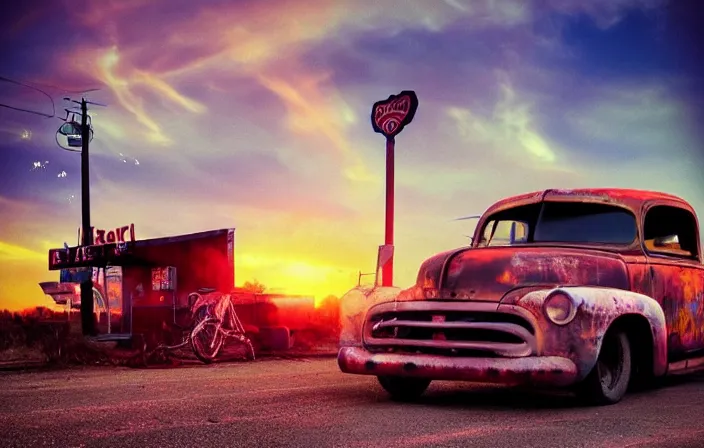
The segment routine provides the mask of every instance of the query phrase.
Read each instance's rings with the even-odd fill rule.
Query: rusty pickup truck
[[[343,373],[374,375],[393,399],[408,400],[421,396],[434,379],[569,388],[594,405],[618,403],[630,387],[650,387],[665,375],[694,371],[704,367],[704,277],[697,216],[691,205],[681,198],[664,193],[623,189],[582,189],[578,190],[548,190],[511,197],[493,204],[479,219],[470,246],[432,256],[421,264],[415,285],[407,289],[358,286],[341,298],[341,330],[338,363]]]

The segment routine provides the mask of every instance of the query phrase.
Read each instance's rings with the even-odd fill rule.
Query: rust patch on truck
[[[674,358],[685,355],[690,351],[700,349],[704,344],[704,308],[702,304],[704,300],[704,269],[701,265],[695,266],[688,264],[683,265],[658,260],[650,263],[649,269],[653,271],[650,277],[650,284],[651,294],[663,307],[670,330],[669,339]]]
[[[629,280],[626,265],[618,255],[599,251],[562,248],[542,248],[513,246],[470,249],[451,255],[446,274],[437,271],[434,283],[438,284],[442,280],[439,296],[445,298],[464,300],[498,301],[512,288],[523,285],[553,283],[551,284],[605,286],[623,289],[629,289]]]
[[[489,207],[477,224],[472,246],[434,255],[421,264],[415,284],[406,290],[383,293],[357,307],[353,327],[340,350],[338,361],[343,372],[382,376],[405,376],[432,379],[448,379],[517,384],[569,385],[586,379],[595,391],[602,382],[602,369],[594,370],[604,348],[630,345],[634,375],[662,375],[673,370],[673,365],[684,365],[684,369],[704,367],[704,277],[697,219],[691,206],[682,199],[664,193],[622,189],[583,189],[575,190],[547,190],[504,199]],[[650,215],[649,209],[662,207],[693,223],[688,230],[673,225],[672,215]],[[491,244],[497,226],[490,222],[512,222],[510,236]],[[523,225],[520,238],[516,238],[517,223]],[[599,400],[615,402],[602,395]]]
[[[542,353],[568,357],[577,364],[581,373],[585,376],[595,364],[604,336],[616,319],[628,316],[642,318],[650,330],[652,335],[655,374],[661,375],[665,372],[667,365],[667,347],[666,318],[659,304],[651,298],[637,293],[609,288],[577,287],[558,288],[568,293],[574,300],[577,312],[573,321],[563,327],[557,327],[544,318],[543,304],[545,297],[552,291],[546,290],[534,291],[512,301],[516,305],[529,310],[537,318],[543,335],[540,348]]]

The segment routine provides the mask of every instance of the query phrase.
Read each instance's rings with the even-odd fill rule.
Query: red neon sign
[[[133,223],[128,226],[124,226],[109,230],[101,229],[96,229],[95,227],[91,227],[91,231],[93,234],[93,245],[98,245],[129,242],[127,241],[135,242],[135,231]],[[83,241],[81,234],[79,240],[79,241]],[[125,239],[129,234],[129,240]],[[80,228],[79,233],[80,235]]]

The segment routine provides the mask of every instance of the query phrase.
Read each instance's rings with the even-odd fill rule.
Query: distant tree
[[[325,322],[330,326],[333,327],[337,326],[339,319],[339,298],[333,295],[329,295],[320,302],[318,309],[318,314],[319,318]]]
[[[323,299],[320,306],[321,308],[325,308],[334,309],[339,307],[339,298],[333,295],[329,295]]]
[[[254,279],[254,280],[250,282],[250,281],[245,282],[242,287],[243,289],[253,293],[261,294],[265,292],[267,288],[265,288],[267,287],[258,281],[259,280]]]

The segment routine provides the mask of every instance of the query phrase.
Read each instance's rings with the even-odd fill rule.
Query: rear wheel
[[[245,337],[249,340],[252,347],[251,354],[252,352],[252,359],[254,359],[255,354],[259,354],[261,351],[261,344],[259,340],[259,335],[258,330],[256,333],[248,332],[245,333]]]
[[[390,395],[393,400],[400,401],[410,401],[419,398],[427,389],[431,383],[430,379],[404,377],[390,376],[377,376],[378,380],[381,385]]]
[[[219,328],[220,323],[214,319],[207,319],[196,326],[191,335],[191,344],[194,352],[198,359],[207,364],[211,363],[218,355],[223,345],[224,337]]]
[[[246,359],[251,361],[255,360],[255,351],[254,346],[252,342],[249,338],[245,336],[244,339],[243,343],[245,344],[245,355]]]
[[[605,337],[595,366],[578,389],[578,393],[583,400],[590,404],[597,405],[608,405],[617,403],[623,398],[629,386],[632,362],[630,345],[626,333],[619,331],[608,331]]]

